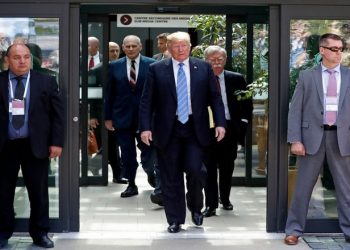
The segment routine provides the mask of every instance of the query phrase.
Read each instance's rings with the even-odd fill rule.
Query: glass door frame
[[[59,80],[59,86],[66,96],[70,93],[68,77],[69,71],[69,45],[65,37],[69,37],[69,12],[65,5],[61,4],[25,3],[15,3],[7,4],[5,2],[0,10],[0,17],[13,18],[17,18],[21,17],[28,18],[59,18],[59,57],[60,65],[59,71],[60,75]],[[65,176],[75,176],[70,170],[73,169],[74,157],[70,152],[74,151],[74,146],[75,140],[74,135],[70,134],[74,131],[74,124],[69,114],[74,115],[74,113],[66,112],[66,125],[65,142],[62,155],[59,160],[59,187],[58,203],[59,213],[58,218],[50,218],[50,232],[54,232],[73,231],[77,228],[69,217],[73,213],[74,208],[67,205],[74,203],[74,198],[77,195],[74,191],[74,181],[73,181]],[[15,221],[15,232],[28,232],[29,218],[17,218]],[[67,109],[71,108],[68,98],[64,99]],[[72,188],[73,192],[70,191]]]
[[[158,10],[162,10],[170,9],[171,13],[188,14],[224,14],[241,18],[246,17],[245,19],[237,19],[250,23],[256,22],[260,23],[264,20],[268,19],[270,41],[269,42],[270,47],[279,47],[280,36],[279,35],[279,29],[280,25],[279,21],[280,9],[276,6],[271,7],[265,6],[236,6],[232,5],[212,6],[209,7],[204,5],[200,6],[188,5],[175,6],[164,4],[164,6],[144,5],[133,6],[120,4],[122,5],[85,5],[80,7],[80,13],[82,17],[81,21],[82,29],[84,29],[84,25],[92,16],[99,17],[106,16],[117,13],[150,13],[159,14]],[[267,183],[267,219],[266,223],[268,232],[275,232],[280,230],[280,220],[279,208],[281,207],[280,200],[280,195],[277,178],[279,177],[278,172],[277,154],[278,140],[276,128],[269,125],[268,149],[274,152],[268,154],[269,173],[268,174],[269,178],[262,178],[254,184],[249,178],[241,177],[240,182],[251,186],[265,186]],[[271,91],[270,89],[276,87],[279,81],[279,74],[275,70],[272,74],[269,70],[269,93],[274,93],[273,97],[277,97],[276,91]],[[279,58],[278,59],[279,51],[275,50],[270,52],[269,61],[269,68],[278,66]],[[272,120],[277,117],[275,108],[269,108],[269,116]],[[272,100],[270,97],[269,104],[278,106],[278,100]],[[260,19],[260,17],[254,20],[254,16],[259,16],[265,14],[265,18]],[[83,39],[87,40],[87,29],[84,34]],[[253,32],[253,25],[250,29],[251,36]],[[249,134],[247,139],[251,141],[251,134]],[[277,34],[272,36],[271,29]],[[83,49],[84,52],[87,57],[87,49]],[[227,40],[227,44],[231,44],[230,40]],[[251,157],[251,153],[248,152],[248,157]],[[252,41],[250,46],[253,46]]]
[[[309,19],[313,20],[318,19],[323,20],[327,19],[334,20],[340,19],[349,20],[350,6],[333,6],[332,12],[329,12],[329,6],[323,5],[312,6],[296,5],[282,5],[281,10],[281,21],[280,60],[280,81],[281,83],[279,93],[280,102],[279,119],[282,123],[279,131],[280,143],[279,165],[284,167],[280,168],[279,174],[281,182],[280,187],[280,192],[287,194],[288,176],[288,146],[286,142],[287,136],[287,118],[289,102],[288,94],[290,81],[289,76],[290,38],[290,21],[294,19]],[[332,233],[341,232],[338,223],[338,219],[307,219],[305,231],[307,233]],[[288,195],[279,195],[282,196],[280,214],[282,215],[280,221],[280,229],[284,231],[284,226],[288,209],[287,202]]]
[[[253,41],[254,41],[253,32],[254,24],[268,24],[268,16],[263,14],[252,14],[248,13],[242,16],[232,15],[227,14],[226,19],[226,35],[227,43],[226,41],[227,60],[226,67],[228,70],[232,70],[232,25],[235,23],[247,23],[247,38],[246,63],[247,67],[246,72],[246,81],[248,84],[253,82]],[[261,187],[266,186],[266,177],[258,178],[254,178],[252,175],[253,164],[252,163],[252,121],[247,130],[246,140],[245,155],[245,161],[246,165],[245,170],[245,176],[241,177],[232,177],[232,186],[248,186]]]
[[[98,176],[88,176],[88,167],[87,144],[87,140],[82,140],[86,136],[81,136],[81,152],[87,152],[85,153],[81,153],[81,169],[80,184],[81,186],[94,185],[108,185],[108,169],[107,150],[108,152],[107,143],[107,132],[102,121],[101,123],[101,139],[104,150],[102,150],[102,175]],[[88,29],[87,25],[82,25],[81,35],[82,34],[80,43],[82,48],[81,63],[81,110],[80,115],[81,135],[87,135],[88,131],[88,116],[87,111],[88,109],[87,105],[88,93],[88,69],[87,65],[88,51]],[[99,22],[103,25],[102,31],[103,33],[102,49],[101,53],[106,56],[102,57],[103,62],[102,67],[103,77],[105,77],[108,69],[108,46],[109,36],[110,24],[108,15],[97,15],[85,13],[81,13],[81,23]],[[103,80],[105,83],[106,79]]]

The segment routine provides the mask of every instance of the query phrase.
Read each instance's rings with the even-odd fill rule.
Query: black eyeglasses
[[[339,52],[339,51],[343,52],[344,51],[344,47],[331,47],[321,46],[321,47],[329,50],[333,52]]]

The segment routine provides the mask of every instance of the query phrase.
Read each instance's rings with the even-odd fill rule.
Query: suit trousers
[[[236,132],[233,125],[230,121],[227,121],[227,127],[225,137],[219,142],[216,141],[214,127],[211,131],[212,135],[212,142],[210,146],[207,150],[206,156],[206,165],[208,174],[205,189],[205,202],[207,207],[213,208],[217,208],[219,199],[218,194],[220,194],[220,198],[223,204],[228,204],[230,195],[231,187],[232,176],[234,169],[234,162],[237,157],[237,139]],[[218,188],[218,170],[219,172],[219,191]]]
[[[114,176],[112,177],[117,179],[123,177],[122,173],[121,172],[121,162],[119,150],[119,146],[116,139],[116,133],[117,132],[108,130],[108,161],[111,167],[113,175]]]
[[[192,119],[191,119],[184,125],[179,122],[176,122],[173,133],[167,146],[163,149],[158,149],[158,156],[160,171],[164,207],[168,224],[175,223],[184,224],[186,215],[186,199],[188,209],[192,212],[201,212],[203,205],[203,190],[206,178],[206,169],[203,163],[203,149],[201,145],[199,145],[194,133]],[[187,193],[185,197],[184,176],[184,171],[186,174],[186,181]]]
[[[148,175],[154,175],[155,164],[157,164],[156,153],[156,149],[152,146],[148,146],[141,141],[140,134],[135,132],[137,131],[131,128],[127,129],[121,129],[117,128],[116,132],[117,140],[120,146],[121,152],[122,172],[125,178],[132,182],[135,181],[138,164],[137,159],[136,144],[135,139],[137,142],[137,146],[141,152],[141,163],[144,170]]]
[[[332,174],[335,186],[337,203],[338,215],[340,227],[346,237],[350,238],[350,166],[350,156],[341,156],[338,145],[337,134],[337,130],[331,131],[324,131],[321,145],[317,153],[314,155],[299,156],[297,160],[297,167],[298,171],[297,175],[296,186],[293,195],[291,206],[289,210],[285,231],[287,235],[292,235],[299,236],[303,234],[305,226],[309,203],[313,190],[325,160],[327,160],[331,174]]]
[[[10,238],[14,229],[14,201],[16,185],[19,171],[21,169],[25,185],[27,190],[31,208],[29,222],[29,232],[32,237],[38,237],[44,235],[46,235],[49,229],[49,213],[48,190],[48,178],[49,158],[38,159],[32,154],[30,143],[30,139],[24,139],[8,140],[0,155],[0,233],[0,239]]]

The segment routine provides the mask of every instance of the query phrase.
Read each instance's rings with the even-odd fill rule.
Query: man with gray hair
[[[207,157],[206,161],[208,176],[205,188],[206,208],[203,212],[204,217],[209,217],[215,215],[218,207],[219,199],[218,195],[219,193],[224,210],[232,210],[233,206],[229,200],[231,188],[231,183],[234,166],[234,162],[237,156],[237,143],[244,145],[246,130],[249,121],[251,121],[252,111],[252,99],[238,101],[235,92],[239,90],[246,90],[247,83],[241,74],[230,71],[224,69],[226,63],[227,55],[226,50],[219,46],[213,45],[205,49],[204,54],[205,60],[210,63],[217,80],[217,86],[220,91],[225,110],[225,116],[227,125],[225,137],[222,141],[216,141],[214,136],[212,136],[212,143],[206,155]],[[218,193],[217,172],[217,168],[219,171],[219,191]]]

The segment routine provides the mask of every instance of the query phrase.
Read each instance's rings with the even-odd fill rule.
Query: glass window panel
[[[104,124],[102,119],[103,109],[103,88],[102,63],[102,54],[104,42],[103,39],[103,24],[99,22],[88,22],[88,36],[90,41],[85,41],[88,45],[88,57],[87,61],[88,73],[87,84],[83,84],[82,87],[87,89],[87,110],[82,110],[82,112],[87,112],[88,134],[84,137],[87,141],[87,149],[86,153],[87,157],[87,176],[102,176],[102,131]],[[93,65],[90,63],[91,55],[94,55],[94,61]],[[95,141],[97,145],[96,149],[92,147],[94,141]],[[90,136],[93,134],[94,139]]]
[[[7,48],[12,44],[18,42],[23,42],[27,44],[30,49],[32,57],[32,69],[39,72],[55,76],[58,83],[59,65],[59,18],[0,18],[0,71],[8,70],[8,68],[4,60]],[[59,158],[56,159],[51,159],[49,167],[49,204],[50,218],[59,218],[59,182]],[[15,193],[14,209],[15,207],[16,218],[29,218],[30,210],[30,206],[26,189],[22,178],[22,174],[20,170],[18,184]]]
[[[232,71],[241,73],[247,81],[246,75],[247,77],[247,70],[246,66],[247,58],[247,23],[233,23],[232,26]],[[235,169],[233,173],[233,177],[246,177],[246,164],[245,157],[244,148],[239,145],[237,154],[237,158],[235,161]]]
[[[337,34],[344,38],[345,44],[345,50],[343,53],[342,65],[349,67],[350,65],[350,55],[349,51],[350,37],[350,20],[308,20],[296,19],[290,21],[290,77],[289,94],[290,100],[294,92],[294,91],[300,71],[306,69],[319,65],[321,57],[319,54],[319,36],[328,32]],[[308,213],[308,218],[337,218],[336,200],[333,180],[328,168],[327,163],[325,163],[314,188],[310,202]],[[292,155],[289,155],[289,169],[288,177],[289,181],[288,186],[288,201],[290,202],[294,189],[297,170],[296,166],[296,157]]]
[[[254,24],[253,29],[253,82],[250,86],[255,89],[253,99],[253,124],[252,143],[253,159],[252,166],[254,170],[252,173],[253,177],[265,177],[267,172],[267,147],[268,115],[268,57],[269,53],[268,48],[268,24]]]

